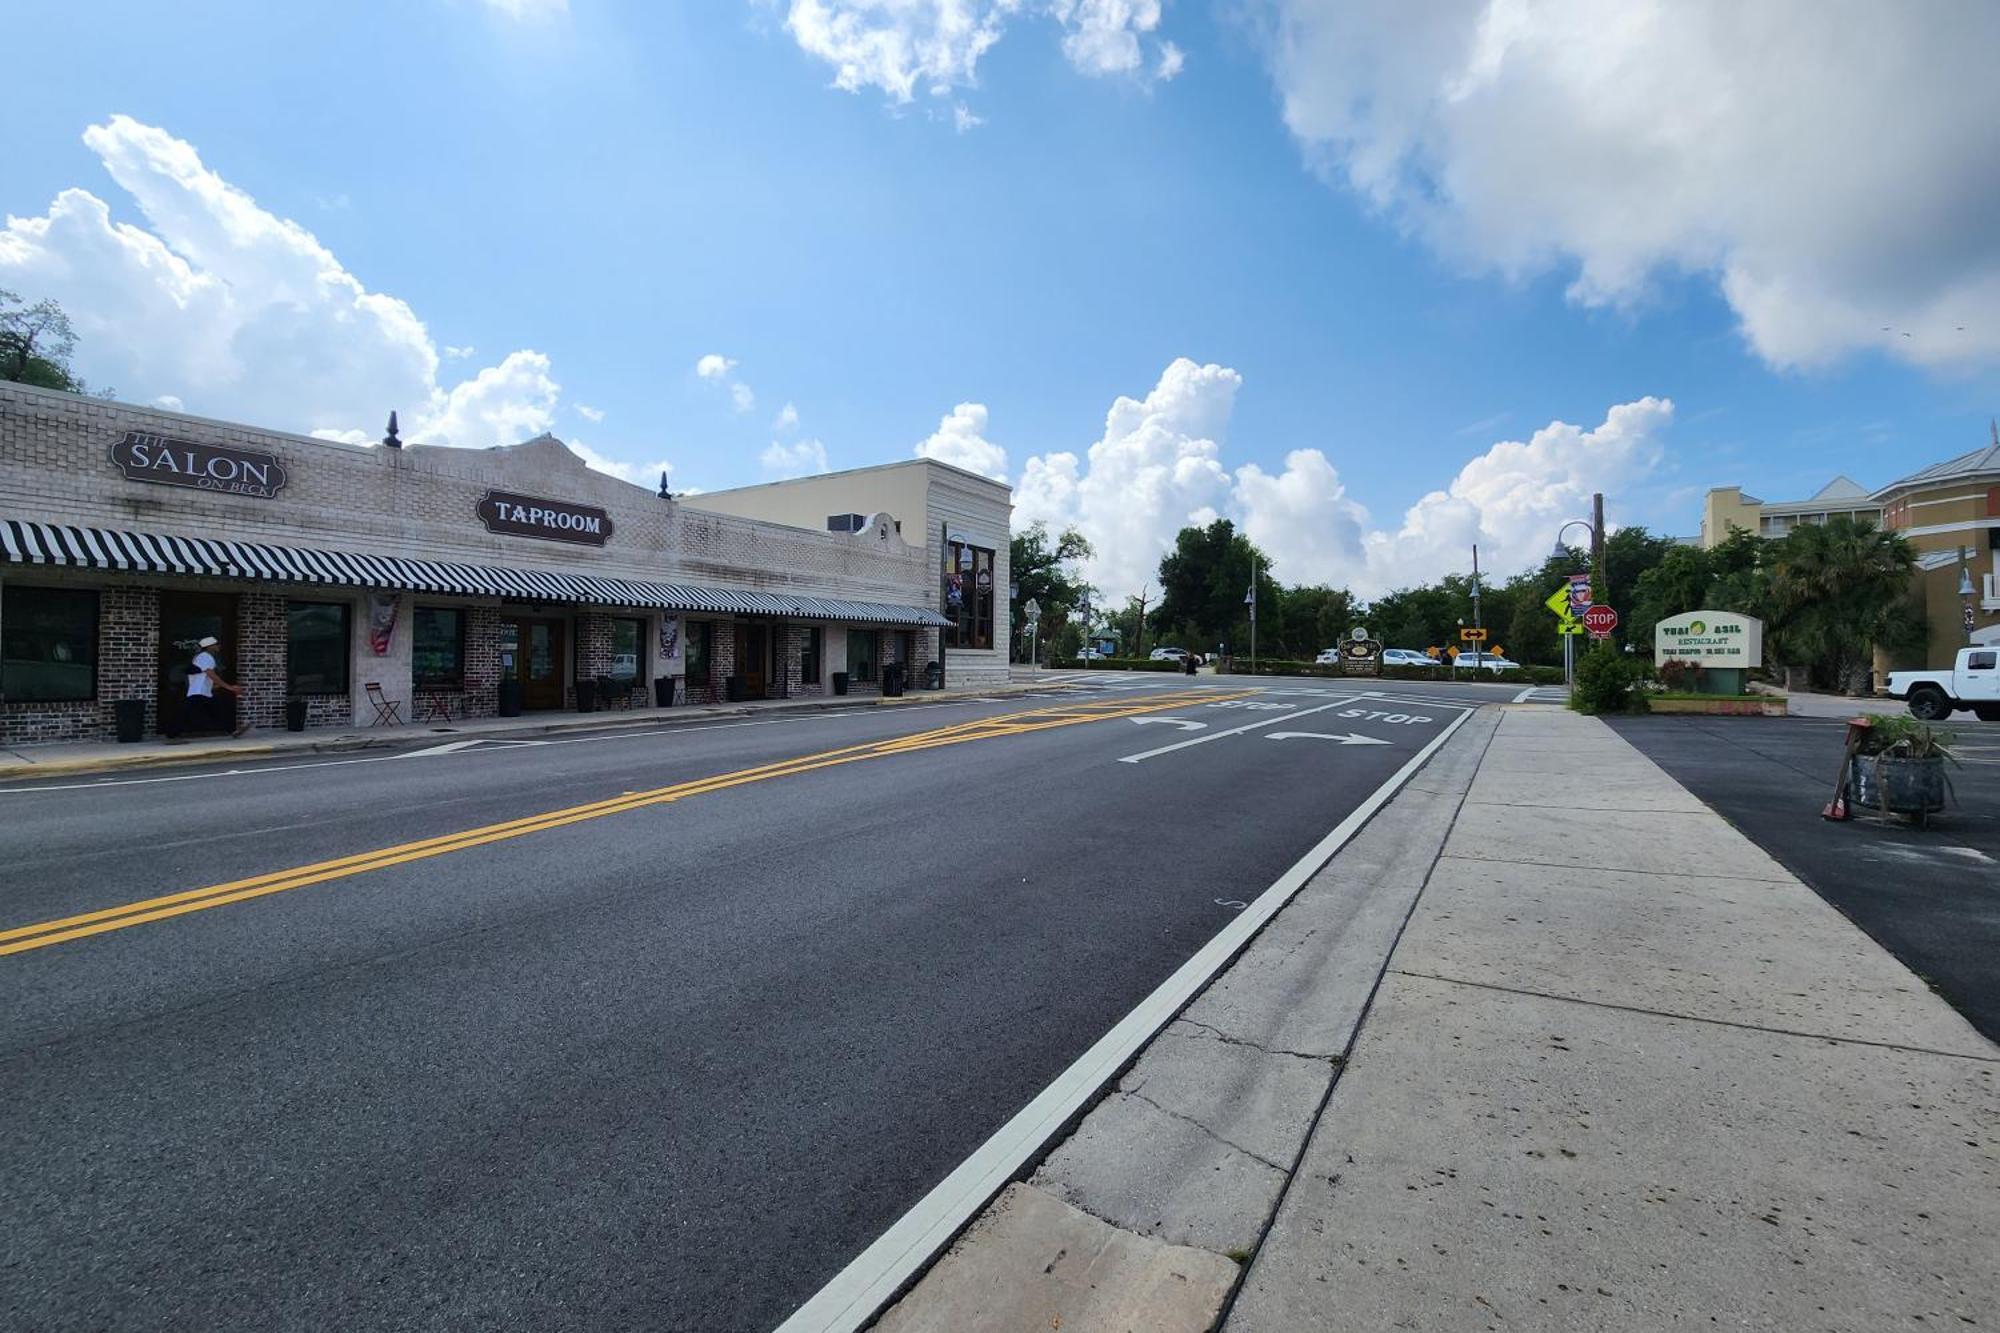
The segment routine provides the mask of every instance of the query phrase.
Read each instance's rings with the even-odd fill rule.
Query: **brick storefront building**
[[[677,699],[694,701],[824,694],[841,674],[857,692],[876,688],[886,666],[903,666],[916,686],[939,655],[941,580],[921,538],[905,540],[895,514],[871,511],[852,531],[828,531],[707,511],[594,471],[553,436],[495,449],[356,446],[0,382],[0,745],[111,737],[119,701],[142,704],[146,734],[175,729],[199,639],[217,637],[222,676],[243,685],[241,720],[266,728],[284,726],[288,700],[302,701],[309,726],[369,726],[381,700],[407,721],[577,707],[581,691],[620,706],[654,706],[658,677],[675,678]],[[1006,492],[998,487],[997,522],[1004,551]]]

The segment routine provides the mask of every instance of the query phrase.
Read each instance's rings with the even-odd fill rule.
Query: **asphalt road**
[[[1986,1036],[2000,1041],[2000,728],[1960,727],[1959,765],[1949,770],[1957,800],[1924,831],[1902,820],[1866,817],[1835,825],[1819,818],[1840,763],[1845,725],[1840,719],[1608,717],[1619,733],[1799,877],[1926,981]]]
[[[1490,686],[1384,684],[1400,701],[1360,699],[1334,682],[1191,684],[1181,677],[1123,678],[1058,698],[883,708],[334,760],[295,761],[0,788],[0,1327],[46,1329],[770,1328],[848,1261],[1458,714],[1447,701],[1507,697]]]

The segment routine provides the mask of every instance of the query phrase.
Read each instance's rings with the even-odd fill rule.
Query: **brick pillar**
[[[115,716],[112,705],[119,700],[143,699],[146,706],[145,734],[154,734],[159,726],[159,597],[157,588],[121,586],[106,588],[100,594],[98,661],[98,719],[104,735],[115,734]]]
[[[500,676],[499,648],[500,634],[500,612],[496,607],[468,607],[464,612],[463,706],[467,717],[488,717],[497,715],[497,688]]]
[[[725,699],[725,682],[736,670],[736,626],[734,621],[716,621],[713,626],[713,636],[708,697],[710,702],[719,702]]]
[[[593,679],[609,672],[612,654],[611,615],[598,611],[581,611],[575,619],[576,650],[574,656],[575,671],[566,694],[570,707],[575,705],[575,679]]]
[[[266,729],[283,727],[287,685],[288,626],[285,595],[266,592],[246,592],[239,596],[235,643],[225,646],[233,661],[225,662],[224,675],[242,688],[242,694],[235,699],[237,721]]]

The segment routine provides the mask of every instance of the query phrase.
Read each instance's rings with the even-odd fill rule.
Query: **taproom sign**
[[[147,432],[131,431],[111,447],[110,457],[127,479],[229,494],[273,498],[288,482],[287,470],[274,454],[174,439]]]
[[[599,546],[603,546],[612,534],[614,522],[603,508],[489,490],[477,505],[477,512],[489,532]]]
[[[1681,661],[1704,667],[1751,668],[1762,665],[1763,622],[1753,617],[1725,611],[1697,611],[1660,620],[1655,628],[1655,662]]]

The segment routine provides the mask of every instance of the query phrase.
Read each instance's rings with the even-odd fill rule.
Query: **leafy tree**
[[[1906,537],[1877,529],[1873,523],[1840,514],[1823,523],[1797,525],[1782,539],[1770,543],[1764,568],[1767,583],[1768,637],[1781,663],[1805,671],[1813,684],[1844,691],[1857,689],[1866,674],[1872,649],[1877,643],[1892,650],[1922,641],[1922,618],[1910,616],[1908,605],[1915,553]]]
[[[1213,651],[1218,644],[1229,644],[1233,652],[1247,652],[1250,636],[1246,597],[1254,574],[1258,581],[1260,655],[1276,655],[1265,650],[1261,638],[1272,622],[1272,612],[1279,609],[1280,587],[1269,575],[1269,560],[1227,519],[1218,519],[1204,527],[1186,527],[1177,534],[1174,548],[1160,561],[1161,605],[1150,617],[1156,644],[1181,646],[1196,651]]]
[[[1451,574],[1435,584],[1396,590],[1370,603],[1365,619],[1373,635],[1386,646],[1421,650],[1432,646],[1445,647],[1457,644],[1460,624],[1473,624],[1472,581],[1468,574]],[[1482,620],[1489,620],[1490,598],[1482,597]]]
[[[1026,617],[1018,612],[1032,598],[1041,608],[1040,637],[1044,643],[1054,642],[1077,606],[1086,585],[1070,572],[1074,564],[1093,555],[1091,544],[1073,527],[1052,538],[1045,522],[1037,521],[1010,539],[1010,579],[1019,586],[1019,598],[1013,618],[1013,656],[1017,661],[1026,657]]]
[[[1347,590],[1318,585],[1277,589],[1272,602],[1260,606],[1260,653],[1265,652],[1263,634],[1271,635],[1270,656],[1305,660],[1337,642],[1347,630],[1361,620],[1355,598]]]
[[[48,298],[27,306],[17,294],[0,288],[0,379],[78,393],[89,392],[83,380],[70,371],[70,360],[77,342],[70,320],[59,304]]]

